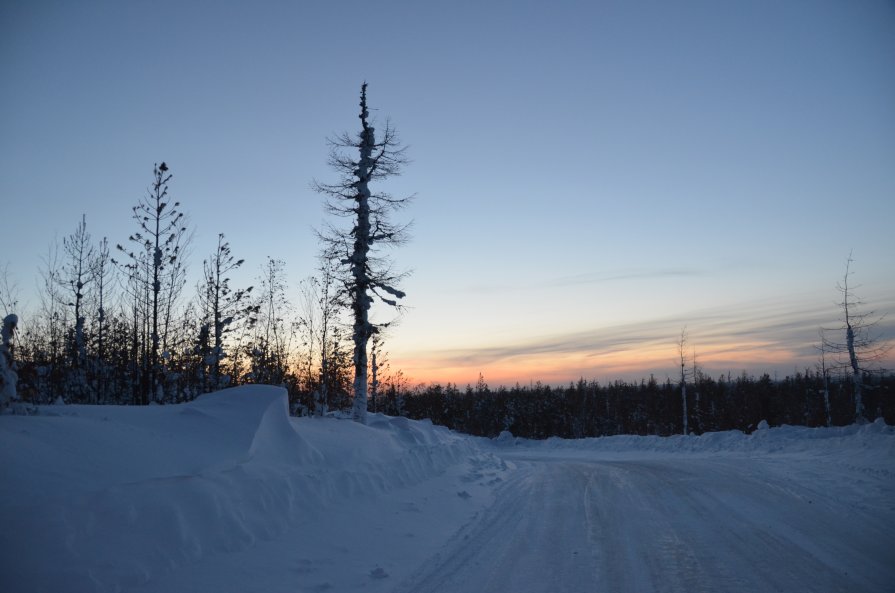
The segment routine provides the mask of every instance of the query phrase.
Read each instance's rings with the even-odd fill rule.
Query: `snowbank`
[[[533,441],[514,437],[506,432],[491,441],[492,450],[508,459],[553,459],[618,462],[667,460],[696,461],[701,459],[733,461],[747,467],[759,467],[767,475],[777,475],[781,480],[812,485],[817,489],[851,501],[855,508],[890,510],[892,497],[895,493],[895,428],[879,420],[871,424],[826,428],[786,426],[759,429],[750,434],[734,431],[664,437],[650,436],[616,436],[575,440],[552,438],[545,441]]]
[[[373,497],[432,478],[452,465],[483,455],[472,441],[430,424],[372,415],[368,426],[332,419],[290,419],[285,389],[265,386],[245,386],[210,394],[184,405],[139,407],[97,406],[47,406],[36,416],[0,416],[0,466],[4,471],[0,488],[0,550],[0,589],[10,591],[126,591],[210,553],[238,551],[277,536],[303,517],[359,497]]]
[[[632,455],[647,453],[652,457],[658,454],[679,455],[683,454],[708,455],[720,452],[749,455],[784,454],[801,454],[822,455],[830,453],[840,454],[846,451],[859,452],[863,450],[881,451],[895,458],[895,427],[887,425],[880,419],[870,424],[828,428],[812,428],[792,426],[761,428],[749,434],[738,431],[713,432],[700,435],[677,435],[666,437],[624,435],[573,440],[554,438],[538,441],[515,437],[507,431],[490,441],[497,450],[567,451],[585,455],[622,453]]]

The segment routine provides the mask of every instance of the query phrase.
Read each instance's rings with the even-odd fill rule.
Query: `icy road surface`
[[[815,460],[802,472],[797,459],[679,458],[608,460],[563,459],[560,451],[505,453],[519,466],[516,477],[501,487],[495,504],[462,530],[440,554],[423,565],[401,591],[422,593],[497,592],[730,592],[782,591],[821,592],[895,591],[895,531],[891,500],[873,499],[875,492],[858,492],[873,483],[838,482],[823,475],[824,467]],[[831,475],[844,477],[839,469]]]

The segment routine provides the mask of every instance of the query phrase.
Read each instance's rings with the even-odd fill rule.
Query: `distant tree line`
[[[633,383],[618,381],[606,384],[582,379],[565,387],[538,384],[490,389],[481,377],[477,385],[461,389],[449,383],[424,386],[402,396],[391,394],[385,406],[387,413],[401,414],[414,419],[430,419],[435,423],[473,435],[494,437],[506,430],[519,437],[539,439],[551,437],[578,438],[625,434],[662,436],[684,433],[685,422],[692,434],[735,429],[750,433],[764,419],[772,426],[788,424],[813,427],[852,424],[855,420],[855,393],[852,378],[847,375],[825,379],[822,374],[808,370],[776,382],[767,373],[757,378],[746,375],[712,378],[703,374],[688,384],[657,381],[654,377]],[[883,417],[888,424],[895,424],[895,376],[876,374],[864,377],[863,404],[870,418]],[[686,399],[687,417],[681,415],[682,390]]]

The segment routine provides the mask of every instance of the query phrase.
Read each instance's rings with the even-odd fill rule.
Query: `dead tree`
[[[368,373],[367,344],[379,327],[369,318],[374,298],[389,306],[397,308],[406,294],[396,287],[403,274],[394,272],[390,260],[377,255],[379,248],[403,244],[407,239],[407,226],[392,223],[392,214],[407,205],[409,198],[394,198],[386,193],[372,191],[371,184],[399,174],[402,166],[406,164],[405,149],[400,144],[396,133],[388,121],[378,138],[371,122],[367,102],[367,83],[361,87],[360,111],[361,129],[356,137],[345,134],[331,141],[330,166],[341,175],[341,180],[333,184],[314,183],[315,190],[326,196],[328,211],[337,217],[351,219],[350,227],[340,228],[331,225],[321,236],[331,251],[340,254],[341,278],[353,318],[353,339],[354,391],[353,418],[359,422],[366,422]]]
[[[821,373],[823,384],[823,391],[825,415],[826,427],[832,426],[832,421],[829,386],[829,367],[827,363],[827,357],[828,349],[823,327],[819,329],[820,344],[816,348],[819,354],[819,361],[817,365],[817,370]]]
[[[681,372],[680,377],[680,381],[682,404],[683,432],[684,436],[688,434],[688,412],[687,397],[686,374],[686,364],[687,366],[686,352],[687,338],[686,327],[684,327],[681,332],[680,338],[678,342],[678,348]]]
[[[864,392],[864,374],[882,371],[875,366],[890,351],[890,346],[881,340],[875,330],[885,316],[878,316],[872,311],[863,311],[864,304],[854,292],[856,287],[849,284],[853,260],[851,252],[847,259],[842,282],[836,285],[843,299],[837,304],[842,312],[842,325],[838,328],[839,332],[844,331],[844,343],[826,339],[824,347],[840,356],[840,367],[845,369],[851,378],[855,402],[855,423],[867,422],[863,398]]]

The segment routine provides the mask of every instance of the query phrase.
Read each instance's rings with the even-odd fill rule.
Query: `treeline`
[[[65,266],[45,273],[47,289],[38,311],[19,317],[19,326],[10,348],[15,374],[17,399],[28,404],[116,404],[133,405],[183,403],[205,393],[232,386],[251,383],[278,385],[288,390],[292,414],[304,415],[351,408],[353,372],[351,331],[344,318],[326,262],[321,262],[320,275],[304,278],[293,294],[286,281],[283,261],[269,258],[261,268],[255,287],[231,288],[227,276],[206,275],[191,294],[185,289],[158,324],[158,359],[153,359],[151,299],[147,291],[131,290],[134,282],[112,267],[111,285],[100,293],[97,282],[82,282],[79,300],[64,291]],[[376,336],[371,345],[376,372],[375,384],[381,391],[405,389],[401,372],[392,372],[381,336]],[[230,261],[229,245],[220,237],[216,253],[204,262],[206,270],[226,269],[218,263]]]
[[[684,424],[680,384],[667,381],[661,383],[651,377],[638,383],[616,382],[602,385],[595,381],[582,380],[560,388],[539,384],[491,389],[483,380],[462,390],[451,384],[426,386],[405,397],[389,400],[387,410],[416,419],[430,418],[434,423],[473,435],[493,437],[506,430],[516,436],[537,439],[552,437],[579,438],[625,434],[662,436],[682,433]],[[852,380],[847,376],[825,380],[821,374],[808,371],[774,382],[767,373],[758,378],[745,375],[715,379],[704,375],[686,386],[688,431],[696,434],[734,429],[750,432],[764,419],[772,426],[787,424],[813,427],[853,424],[855,403]],[[895,375],[865,376],[863,398],[869,418],[881,417],[895,425]]]
[[[10,329],[6,358],[17,377],[0,381],[14,384],[15,398],[23,403],[136,404],[185,402],[203,393],[245,383],[281,384],[289,391],[293,414],[321,413],[350,406],[353,380],[352,343],[343,286],[338,275],[338,260],[320,256],[318,270],[295,287],[288,286],[283,260],[268,258],[260,267],[254,286],[235,286],[231,278],[244,264],[221,233],[201,265],[201,275],[193,287],[188,285],[192,231],[179,203],[168,196],[172,176],[166,163],[155,165],[148,192],[132,208],[132,228],[116,243],[105,237],[95,242],[83,217],[61,244],[51,244],[40,271],[38,302],[22,309],[15,286],[4,269],[0,269],[0,310],[18,322],[14,340]],[[400,374],[390,376],[381,334],[372,339],[374,388],[400,380]]]

